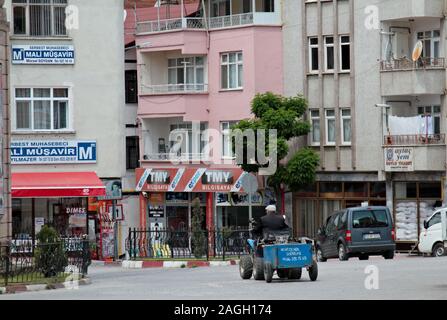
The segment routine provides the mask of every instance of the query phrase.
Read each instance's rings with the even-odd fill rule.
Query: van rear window
[[[363,211],[353,211],[353,228],[367,228],[384,227],[388,227],[388,216],[386,210],[367,210]]]

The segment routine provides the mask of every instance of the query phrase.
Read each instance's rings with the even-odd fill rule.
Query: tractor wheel
[[[241,278],[245,280],[250,279],[252,275],[253,271],[253,264],[251,256],[245,255],[247,256],[241,256],[241,258],[239,264],[239,269]]]
[[[315,260],[312,262],[312,266],[308,268],[309,276],[311,281],[316,281],[318,276],[318,266],[316,261]]]
[[[279,269],[278,271],[277,269],[277,274],[280,279],[284,279],[288,278],[288,276],[289,274],[287,269]]]
[[[290,279],[297,280],[301,279],[302,273],[302,269],[300,268],[292,268],[294,269],[289,269],[289,273],[288,278]]]
[[[253,272],[253,276],[255,280],[265,280],[264,275],[264,265],[263,258],[259,257],[255,257],[254,259]]]
[[[265,280],[267,283],[271,283],[272,282],[273,274],[273,267],[271,263],[264,263],[264,274]]]

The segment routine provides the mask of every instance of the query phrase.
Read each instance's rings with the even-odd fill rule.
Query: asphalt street
[[[210,299],[214,300],[277,299],[404,299],[447,299],[447,258],[413,257],[398,255],[393,261],[385,260],[380,257],[372,257],[367,262],[352,258],[346,262],[331,260],[325,263],[319,263],[319,276],[317,282],[310,282],[307,272],[303,272],[302,280],[296,281],[282,281],[276,278],[269,284],[263,281],[243,280],[239,277],[238,266],[208,267],[185,269],[124,269],[120,267],[95,266],[88,269],[92,284],[69,290],[63,289],[21,293],[9,295],[0,295],[0,300],[9,299],[86,299],[90,300],[101,299],[160,299],[181,300]]]

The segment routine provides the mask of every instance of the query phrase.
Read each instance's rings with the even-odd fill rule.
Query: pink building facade
[[[217,1],[210,0],[198,5],[195,13],[165,20],[161,19],[137,24],[136,40],[139,90],[138,117],[140,140],[140,167],[136,174],[137,189],[140,193],[140,226],[144,228],[159,227],[173,230],[191,227],[191,199],[199,198],[206,214],[206,227],[248,227],[248,200],[238,183],[244,174],[234,163],[228,137],[229,127],[240,120],[251,118],[250,104],[255,94],[269,91],[283,94],[282,29],[280,0]],[[265,204],[272,200],[268,193],[261,187],[257,195],[251,199],[254,203],[252,217],[263,215]]]

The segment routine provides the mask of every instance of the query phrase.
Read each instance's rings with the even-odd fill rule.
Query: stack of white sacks
[[[417,241],[418,239],[418,231],[417,208],[417,202],[401,202],[396,205],[396,237],[398,240]],[[434,209],[435,201],[428,201],[419,203],[420,207],[420,218],[419,222],[420,226],[420,230],[423,230],[423,221],[432,215]]]
[[[396,205],[396,238],[399,240],[406,240],[413,241],[417,240],[418,236],[417,231],[417,202],[401,202]]]

